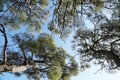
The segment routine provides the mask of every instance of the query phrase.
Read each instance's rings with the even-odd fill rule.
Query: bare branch
[[[0,30],[4,37],[4,41],[3,52],[4,57],[3,58],[3,63],[6,64],[7,59],[6,48],[7,50],[7,45],[8,41],[7,36],[5,31],[5,27],[1,24],[0,25],[2,29],[3,30]]]

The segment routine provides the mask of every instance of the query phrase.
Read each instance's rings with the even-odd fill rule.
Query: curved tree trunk
[[[3,58],[3,62],[5,65],[7,60],[7,56],[6,52],[8,40],[7,37],[5,30],[5,27],[1,24],[0,23],[1,29],[0,27],[0,32],[3,34],[4,40],[3,53],[4,57]]]

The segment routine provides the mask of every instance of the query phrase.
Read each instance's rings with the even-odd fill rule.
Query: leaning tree
[[[36,39],[33,38],[33,36],[26,33],[22,34],[15,34],[17,35],[13,36],[13,40],[16,44],[17,47],[16,50],[14,50],[8,47],[8,48],[6,52],[7,55],[6,60],[6,64],[2,63],[5,60],[0,60],[0,73],[3,72],[11,72],[16,74],[17,76],[19,73],[19,76],[23,74],[26,74],[30,80],[31,79],[37,80],[43,77],[43,78],[47,78],[51,80],[60,80],[58,79],[65,80],[69,80],[70,78],[70,76],[78,74],[78,65],[72,56],[68,55],[62,47],[56,47],[55,43],[52,37],[47,34],[44,33],[40,34],[38,38]],[[68,60],[66,63],[66,59]]]

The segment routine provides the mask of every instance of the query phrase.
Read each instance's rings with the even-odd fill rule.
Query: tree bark
[[[8,40],[7,37],[5,30],[5,27],[1,24],[0,23],[1,28],[0,31],[3,35],[4,36],[4,40],[3,53],[4,57],[3,58],[3,62],[5,65],[7,60],[7,56],[6,52]]]
[[[23,72],[27,70],[28,68],[29,67],[31,66],[23,66],[25,65],[21,66],[18,66],[14,65],[10,66],[6,65],[0,65],[0,72]]]

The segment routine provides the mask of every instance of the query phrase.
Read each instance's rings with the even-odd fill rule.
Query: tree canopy
[[[49,13],[47,9],[45,7],[49,6],[48,5],[48,0],[4,0],[0,1],[1,6],[0,9],[0,14],[1,12],[0,19],[1,21],[0,22],[4,25],[9,26],[9,28],[14,29],[18,29],[22,26],[20,25],[27,25],[29,26],[28,30],[32,31],[36,30],[34,31],[39,31],[41,30],[41,26],[43,23],[45,19],[46,21],[47,15],[46,17],[44,16],[49,14]]]
[[[56,47],[56,46],[52,37],[47,34],[44,33],[40,34],[38,38],[36,39],[32,39],[34,38],[30,36],[32,35],[27,34],[23,33],[25,34],[17,34],[14,36],[13,37],[14,42],[17,43],[18,47],[18,51],[14,51],[10,49],[8,50],[7,51],[7,59],[6,63],[8,66],[1,64],[1,69],[0,71],[3,72],[9,71],[12,72],[19,72],[19,71],[22,67],[26,68],[24,72],[24,69],[22,73],[19,74],[27,74],[28,76],[28,78],[36,80],[40,79],[42,77],[48,77],[48,79],[53,80],[58,80],[60,79],[65,80],[69,80],[70,76],[78,74],[78,65],[75,60],[74,60],[72,56],[68,55],[62,47]],[[67,59],[71,60],[68,62],[64,61]],[[15,69],[20,69],[18,70]],[[2,60],[1,61],[2,63]],[[65,78],[67,79],[64,79]]]
[[[14,73],[17,77],[25,73],[29,79],[40,80],[43,76],[43,78],[47,78],[51,80],[70,80],[71,75],[77,75],[79,71],[79,67],[78,64],[74,58],[74,56],[72,56],[68,53],[61,47],[57,47],[56,43],[53,37],[47,32],[43,34],[42,30],[45,24],[51,33],[58,34],[62,39],[68,37],[71,32],[75,31],[73,42],[73,47],[80,55],[80,69],[84,69],[90,67],[90,62],[94,62],[96,64],[100,64],[102,68],[107,68],[108,70],[119,69],[120,65],[120,9],[120,5],[114,0],[0,0],[0,37],[1,41],[0,48],[0,73],[7,72]],[[106,9],[112,12],[110,18],[104,15],[105,9]],[[88,21],[94,25],[92,29],[87,21]]]
[[[101,26],[93,30],[87,29],[81,29],[81,28],[77,30],[75,37],[74,35],[74,40],[73,42],[74,46],[79,47],[77,51],[80,53],[81,59],[80,58],[81,62],[81,68],[83,68],[84,70],[84,68],[89,66],[89,62],[93,61],[96,64],[100,64],[102,68],[114,69],[118,68],[119,70],[120,65],[119,60],[120,60],[119,56],[120,50],[119,52],[120,46],[120,25],[119,21],[112,21],[102,24],[101,25]]]
[[[120,35],[119,37],[120,33],[120,19],[119,14],[120,16],[119,4],[116,4],[118,5],[114,7],[116,7],[114,11],[113,9],[112,19],[101,23],[102,24],[96,25],[94,23],[94,27],[91,29],[88,27],[81,28],[81,27],[76,31],[73,42],[73,47],[75,48],[76,46],[77,51],[80,55],[81,58],[80,59],[81,69],[84,69],[90,67],[90,62],[94,62],[92,63],[101,65],[102,70],[104,68],[106,68],[108,70],[113,70],[118,69],[119,71],[120,65],[119,66],[120,62],[119,64],[120,56]]]

